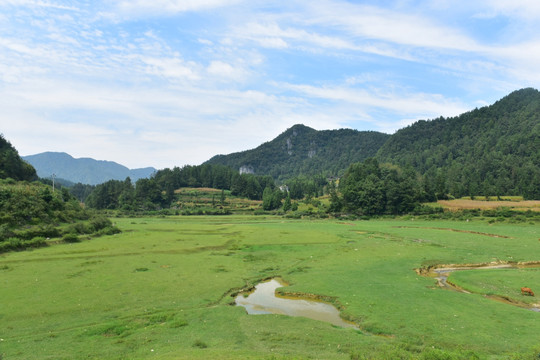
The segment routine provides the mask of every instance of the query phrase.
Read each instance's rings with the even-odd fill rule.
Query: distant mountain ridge
[[[328,176],[335,176],[348,167],[351,163],[363,161],[367,158],[375,156],[378,150],[391,135],[373,131],[359,131],[350,129],[328,130],[318,131],[304,125],[297,124],[287,130],[274,139],[261,145],[254,149],[248,150],[227,155],[217,155],[208,160],[206,164],[217,164],[229,166],[239,171],[264,175],[269,175],[278,180],[283,180],[300,175],[315,175],[322,174]]]
[[[75,183],[80,183],[92,185],[96,185],[111,180],[123,180],[128,176],[134,182],[141,178],[146,178],[152,175],[157,169],[151,167],[136,169],[130,169],[115,162],[109,161],[97,160],[90,158],[74,158],[69,154],[62,152],[46,152],[38,154],[21,157],[35,168],[39,177],[44,178],[50,178],[54,173],[56,177]]]

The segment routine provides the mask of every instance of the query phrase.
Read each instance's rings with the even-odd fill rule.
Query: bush
[[[12,232],[7,224],[3,224],[1,225],[0,226],[0,241],[2,241],[9,238],[14,236],[13,230]]]
[[[439,214],[444,212],[443,208],[439,206],[431,206],[420,204],[419,204],[415,206],[415,208],[410,212],[414,215],[424,215],[435,214]]]
[[[79,238],[76,234],[72,233],[68,233],[63,237],[63,241],[67,243],[73,243],[80,242],[80,240]]]
[[[204,342],[200,340],[196,340],[193,345],[193,347],[198,347],[196,348],[204,349],[208,347],[208,345]]]
[[[87,224],[80,222],[77,223],[69,225],[65,231],[65,233],[70,234],[88,234],[93,232]]]
[[[11,237],[0,243],[0,253],[9,251],[18,250],[22,250],[24,247],[22,242],[19,238]]]
[[[103,229],[102,229],[96,233],[98,236],[107,235],[113,235],[121,232],[121,230],[116,227],[112,226],[110,226]]]
[[[112,226],[112,222],[107,218],[103,217],[96,217],[91,220],[90,223],[94,231],[98,231],[108,227],[110,227]]]
[[[26,249],[27,248],[37,248],[47,246],[46,239],[43,237],[36,237],[32,239],[23,243]]]

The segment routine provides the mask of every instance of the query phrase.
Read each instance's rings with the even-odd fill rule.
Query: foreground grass
[[[436,288],[434,280],[416,275],[414,268],[436,264],[539,260],[539,226],[524,224],[491,224],[476,221],[466,222],[403,220],[383,220],[344,222],[333,220],[286,220],[276,217],[228,216],[224,217],[182,217],[135,219],[114,219],[124,233],[75,244],[66,244],[32,251],[6,254],[0,257],[0,353],[4,359],[141,359],[246,358],[387,359],[391,358],[452,359],[499,358],[534,359],[540,351],[540,314],[485,298],[481,294],[463,294]],[[230,306],[231,294],[264,278],[279,275],[292,285],[284,291],[315,294],[330,297],[345,317],[358,323],[361,330],[343,329],[313,320],[275,315],[249,316],[242,308]],[[482,282],[496,285],[502,278],[509,291],[518,291],[523,283],[540,292],[538,277],[517,270],[507,277],[486,271],[481,273]],[[466,278],[462,282],[479,287],[478,280]],[[451,276],[468,276],[463,272]]]

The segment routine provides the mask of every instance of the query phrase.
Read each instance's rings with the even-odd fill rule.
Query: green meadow
[[[113,219],[123,233],[70,244],[60,244],[29,251],[7,253],[0,256],[0,359],[537,359],[540,353],[540,313],[494,300],[484,295],[498,295],[529,303],[540,302],[540,269],[460,270],[448,278],[473,293],[468,294],[438,288],[435,279],[418,275],[414,269],[441,264],[460,264],[532,261],[540,261],[540,226],[530,223],[490,223],[480,220],[465,221],[421,220],[410,218],[358,221],[290,219],[271,216],[187,216]],[[261,280],[278,276],[290,283],[281,291],[292,294],[312,294],[331,302],[341,310],[343,317],[358,324],[359,329],[343,329],[320,321],[279,315],[248,315],[243,308],[231,305],[237,292],[251,287]],[[531,287],[537,293],[535,298],[520,295],[521,286]]]

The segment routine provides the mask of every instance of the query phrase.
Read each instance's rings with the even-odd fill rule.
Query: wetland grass
[[[425,265],[481,263],[496,261],[537,261],[540,253],[539,230],[536,225],[436,220],[392,219],[341,222],[337,220],[294,220],[271,216],[183,217],[174,217],[114,220],[123,233],[70,244],[61,244],[31,251],[3,254],[0,258],[0,279],[2,286],[0,302],[0,353],[4,359],[143,359],[147,358],[166,359],[273,359],[303,358],[322,359],[532,359],[539,354],[540,314],[484,298],[483,293],[507,293],[526,285],[536,289],[537,273],[510,272],[506,275],[470,271],[452,274],[461,285],[479,293],[465,294],[438,289],[434,279],[418,276],[414,270]],[[250,316],[240,307],[231,306],[235,294],[263,280],[279,275],[291,285],[285,291],[294,294],[312,294],[330,299],[344,317],[359,325],[359,329],[343,329],[317,320],[279,315]]]

